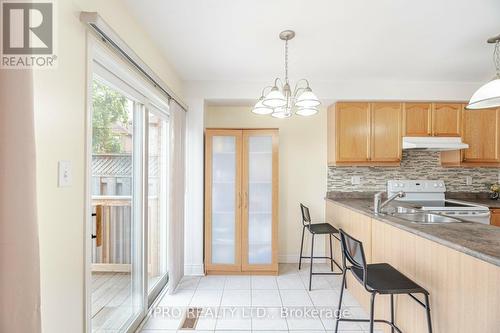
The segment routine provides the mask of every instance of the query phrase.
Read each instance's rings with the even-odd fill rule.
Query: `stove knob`
[[[439,184],[435,183],[432,185],[436,188],[439,186],[437,185]]]
[[[441,183],[439,183],[439,187],[443,187],[443,184]]]

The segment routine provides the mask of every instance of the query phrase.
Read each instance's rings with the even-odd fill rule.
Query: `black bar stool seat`
[[[426,310],[428,332],[432,333],[431,313],[429,302],[429,292],[400,272],[388,263],[383,263],[367,264],[362,242],[354,238],[341,229],[339,229],[342,252],[343,276],[340,293],[338,309],[339,313],[342,313],[342,302],[347,271],[351,271],[356,280],[362,284],[365,290],[371,294],[369,319],[351,318],[344,318],[339,315],[336,321],[334,333],[338,333],[339,322],[370,322],[369,333],[374,333],[374,323],[381,323],[388,324],[391,328],[391,333],[397,332],[402,333],[402,332],[395,322],[394,295],[405,294],[412,298]],[[390,320],[380,319],[374,319],[374,308],[376,295],[390,295]],[[421,294],[424,298],[423,302],[412,294]]]
[[[302,259],[310,259],[309,278],[309,291],[312,287],[312,275],[342,275],[342,272],[334,272],[334,265],[338,267],[338,269],[342,271],[342,267],[334,260],[332,245],[332,237],[337,239],[340,243],[339,230],[328,223],[312,223],[308,207],[307,207],[300,203],[302,218],[302,236],[300,250],[299,264],[298,268],[301,269]],[[314,239],[316,235],[329,235],[330,256],[314,256]],[[313,272],[313,259],[328,259],[330,262],[330,266],[331,272]],[[311,233],[311,252],[310,256],[303,256],[304,238],[306,228]]]
[[[306,227],[311,233],[316,234],[337,234],[339,233],[338,229],[337,229],[330,224],[328,223],[316,223],[314,224],[306,225]]]
[[[401,294],[418,293],[429,294],[426,290],[411,280],[388,263],[378,263],[376,264],[368,264],[366,268],[367,272],[366,277],[367,277],[366,286],[370,289],[380,294]],[[363,270],[352,266],[351,270],[357,280],[361,283],[363,283]]]

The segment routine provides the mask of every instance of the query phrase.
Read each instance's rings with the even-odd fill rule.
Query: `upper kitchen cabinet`
[[[329,164],[346,163],[365,163],[369,161],[370,120],[370,108],[369,103],[337,103],[336,105],[329,108],[328,119],[329,130],[328,131],[329,138],[328,147],[329,152],[328,155]]]
[[[463,105],[456,103],[404,103],[404,136],[416,137],[425,136],[443,136],[452,137],[461,136],[461,118]]]
[[[399,165],[401,157],[401,143],[402,103],[385,103],[341,102],[331,106],[328,112],[328,159],[329,165]]]
[[[480,110],[464,110],[463,119],[464,119],[463,134],[463,141],[469,145],[469,149],[463,151],[463,164],[474,163],[479,163],[487,165],[489,163],[497,164],[500,163],[500,109],[482,109]]]
[[[461,137],[461,119],[463,104],[441,103],[432,103],[432,136],[453,137]]]
[[[402,103],[371,103],[371,133],[370,141],[371,145],[370,162],[391,162],[399,164],[402,152],[402,142],[401,138],[402,134]]]
[[[405,136],[419,137],[422,136],[432,136],[432,103],[404,103],[404,126]]]

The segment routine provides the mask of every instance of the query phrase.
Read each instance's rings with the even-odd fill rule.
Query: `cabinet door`
[[[370,112],[369,103],[337,103],[335,113],[335,141],[336,163],[349,162],[368,162],[370,158],[370,148],[369,144],[370,134]]]
[[[500,109],[484,109],[480,110],[464,110],[464,142],[469,144],[469,148],[464,150],[464,162],[475,162],[496,163],[500,162],[499,150],[500,138]]]
[[[371,103],[371,152],[370,156],[372,162],[396,162],[401,160],[402,146],[401,130],[402,118],[402,103]]]
[[[242,271],[270,271],[277,272],[278,268],[277,257],[277,228],[279,203],[278,196],[278,130],[243,130],[243,157],[242,186],[243,200],[242,223]]]
[[[461,117],[463,106],[462,104],[438,103],[433,103],[432,122],[432,131],[434,136],[461,136]]]
[[[242,130],[207,130],[206,134],[205,165],[206,174],[205,185],[205,262],[207,271],[241,271],[241,265],[241,176],[241,152]]]
[[[490,224],[493,225],[500,227],[500,209],[493,209],[489,212],[491,212]]]
[[[428,136],[432,135],[432,125],[431,118],[432,110],[431,103],[404,103],[404,112],[405,136],[416,137],[424,136]]]

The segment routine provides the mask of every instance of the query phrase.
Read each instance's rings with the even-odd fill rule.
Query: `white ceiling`
[[[493,46],[485,43],[487,38],[500,33],[500,0],[267,0],[125,0],[177,71],[183,80],[271,81],[273,77],[283,74],[283,44],[278,38],[279,32],[285,29],[294,29],[297,35],[290,43],[290,76],[292,80],[304,77],[318,81],[346,81],[369,80],[403,81],[482,82],[495,75],[492,59]]]

